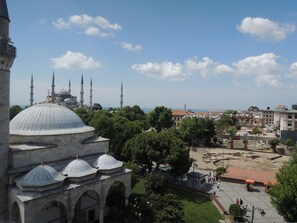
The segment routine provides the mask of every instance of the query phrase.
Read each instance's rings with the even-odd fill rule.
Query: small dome
[[[39,187],[46,186],[62,182],[67,177],[65,177],[60,174],[53,168],[47,165],[40,165],[31,170],[31,171],[24,176],[19,179],[16,180],[17,184],[22,187]]]
[[[121,168],[123,164],[123,162],[117,160],[113,157],[107,154],[103,154],[105,155],[102,155],[98,158],[95,161],[93,165],[96,168],[100,170],[112,170],[114,169]]]
[[[53,135],[68,134],[88,132],[94,130],[94,128],[85,125],[78,115],[66,107],[55,104],[44,103],[29,107],[21,112],[11,120],[10,125],[10,135]]]
[[[69,95],[71,94],[67,91],[63,89],[60,89],[57,93],[57,95]]]
[[[94,174],[98,171],[97,170],[89,165],[86,161],[79,159],[75,159],[66,166],[62,172],[63,175],[67,175],[67,177],[81,177]]]

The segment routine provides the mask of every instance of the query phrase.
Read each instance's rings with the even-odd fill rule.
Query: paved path
[[[262,217],[259,211],[257,210],[254,211],[254,223],[283,223],[285,222],[281,216],[277,212],[270,202],[270,198],[268,194],[264,191],[264,187],[254,187],[254,192],[248,192],[245,188],[245,184],[240,184],[225,182],[220,182],[220,189],[217,189],[217,184],[207,184],[205,191],[213,193],[215,190],[216,196],[218,200],[227,211],[228,211],[230,204],[235,203],[237,198],[242,200],[248,204],[248,211],[245,217],[251,222],[252,212],[251,214],[252,204],[254,207],[258,207],[264,210],[266,214]]]

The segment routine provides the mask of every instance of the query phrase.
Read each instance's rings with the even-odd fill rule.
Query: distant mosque
[[[81,80],[80,102],[78,103],[75,97],[71,95],[71,90],[55,93],[55,84],[53,75],[51,95],[47,98],[47,103],[33,105],[33,75],[31,78],[30,107],[26,108],[10,121],[9,117],[10,103],[10,70],[16,56],[16,49],[9,37],[9,18],[6,0],[0,0],[0,119],[1,123],[0,134],[0,223],[99,223],[104,223],[104,217],[115,211],[115,207],[108,203],[112,185],[121,185],[123,204],[127,205],[131,190],[131,170],[125,168],[122,162],[109,155],[109,139],[95,136],[93,127],[86,126],[76,113],[65,107],[70,106],[84,107],[83,90],[83,76]],[[90,91],[90,107],[92,107],[92,91]]]
[[[69,86],[68,91],[64,89],[63,88],[56,92],[55,91],[55,76],[54,72],[53,72],[51,89],[52,88],[51,94],[49,93],[49,89],[46,99],[41,103],[49,103],[61,105],[70,109],[73,110],[77,108],[82,108],[92,110],[98,110],[97,105],[93,103],[93,86],[92,79],[91,77],[90,84],[89,105],[84,104],[84,85],[83,74],[81,77],[80,101],[78,103],[77,97],[72,95],[71,92],[71,82],[69,79]],[[30,106],[34,106],[34,88],[33,75],[31,75],[30,94]],[[123,107],[123,82],[121,82],[120,104],[120,109],[124,108]]]

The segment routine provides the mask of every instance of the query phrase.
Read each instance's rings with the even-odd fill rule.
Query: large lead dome
[[[21,112],[11,120],[10,125],[10,135],[53,135],[66,134],[81,133],[95,130],[91,127],[85,126],[79,116],[69,109],[63,106],[52,104],[44,103],[46,104],[40,104],[30,107],[26,109]]]

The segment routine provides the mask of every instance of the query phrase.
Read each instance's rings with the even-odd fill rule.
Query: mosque
[[[9,37],[9,18],[6,0],[0,0],[0,107],[0,176],[0,222],[23,223],[85,223],[104,222],[104,217],[110,210],[107,201],[112,185],[118,183],[122,185],[125,203],[127,206],[129,196],[131,192],[131,170],[125,169],[122,162],[117,160],[108,154],[109,146],[109,139],[95,136],[93,127],[85,126],[81,119],[71,110],[58,104],[52,99],[56,97],[52,92],[51,103],[45,103],[32,106],[22,111],[9,124],[9,114],[10,100],[9,96],[10,86],[10,69],[16,56],[16,50]]]

